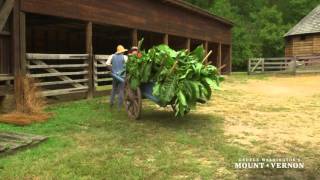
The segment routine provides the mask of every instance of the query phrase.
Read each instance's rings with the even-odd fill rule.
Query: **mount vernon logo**
[[[239,162],[234,163],[234,168],[237,169],[263,169],[267,168],[272,169],[304,169],[304,164],[301,160],[300,158],[241,158],[237,161]]]

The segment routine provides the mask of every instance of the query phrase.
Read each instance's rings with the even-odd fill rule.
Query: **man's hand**
[[[107,65],[107,68],[110,72],[112,69],[112,65]]]

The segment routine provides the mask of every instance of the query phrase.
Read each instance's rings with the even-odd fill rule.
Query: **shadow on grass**
[[[199,113],[195,110],[189,114],[182,118],[176,118],[173,112],[159,109],[155,108],[147,107],[147,109],[143,112],[141,120],[138,122],[143,123],[151,123],[159,125],[160,127],[169,128],[174,131],[184,130],[187,131],[192,132],[200,136],[204,143],[205,143],[214,150],[220,153],[224,158],[227,162],[226,166],[233,171],[234,164],[238,159],[243,157],[247,157],[248,153],[249,152],[238,146],[232,145],[227,142],[227,139],[224,134],[224,117],[207,113]]]
[[[206,128],[214,126],[218,127],[219,126],[223,123],[223,119],[221,117],[217,116],[213,116],[209,114],[202,114],[194,112],[186,115],[186,116],[178,118],[174,116],[174,112],[169,111],[165,110],[148,108],[142,112],[141,117],[138,121],[139,122],[150,122],[155,123],[163,127],[171,128],[177,130],[181,128],[192,128],[196,129],[201,130],[201,128]]]

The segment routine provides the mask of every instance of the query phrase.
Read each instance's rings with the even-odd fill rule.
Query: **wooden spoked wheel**
[[[130,87],[129,83],[126,80],[125,89],[125,104],[127,113],[129,118],[133,120],[136,120],[140,118],[141,111],[142,105],[142,100],[141,91],[139,87],[135,90],[132,90]]]

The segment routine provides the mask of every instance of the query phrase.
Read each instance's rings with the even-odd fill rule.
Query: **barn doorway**
[[[204,44],[204,42],[200,40],[192,39],[191,38],[190,46],[190,50],[193,51],[194,50],[199,46]]]
[[[162,44],[164,43],[164,39],[165,35],[160,33],[158,33],[147,31],[138,31],[138,38],[140,41],[143,37],[144,41],[142,47],[142,49],[148,50],[148,49],[152,48],[152,47],[157,45]]]
[[[93,44],[94,64],[94,71],[95,91],[99,92],[100,91],[110,90],[112,82],[112,78],[108,69],[106,65],[106,61],[107,61],[109,56],[115,53],[118,45],[123,45],[126,49],[130,49],[132,46],[132,29],[117,26],[99,25],[93,25]]]
[[[106,26],[98,25],[94,25],[93,28],[93,48],[94,54],[107,54],[109,55],[115,53],[117,45],[123,45],[125,48],[130,49],[132,45],[132,29],[115,26],[110,26],[104,25]]]
[[[43,96],[55,96],[66,95],[65,97],[69,96],[72,94],[80,94],[84,95],[88,92],[89,72],[88,58],[86,54],[86,23],[81,21],[50,16],[31,14],[26,13],[26,18],[26,69],[28,76],[33,78],[37,81],[36,85],[41,88]]]
[[[170,37],[169,35],[169,46],[173,49],[177,51],[179,50],[186,49],[187,49],[187,43],[188,39],[186,38],[181,37],[177,36],[175,36],[171,35]]]
[[[208,51],[212,51],[212,53],[209,58],[210,59],[208,59],[211,64],[217,67],[219,66],[218,62],[219,54],[219,44],[217,43],[208,43]]]
[[[49,16],[38,15],[32,14],[26,14],[26,34],[27,44],[26,48],[28,53],[40,53],[63,54],[80,54],[86,52],[85,47],[85,23],[80,21],[60,18]]]
[[[221,72],[222,74],[226,74],[230,72],[231,72],[231,66],[230,62],[231,56],[231,46],[229,45],[222,45],[222,57],[221,68],[222,66]]]

